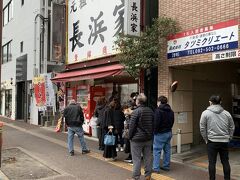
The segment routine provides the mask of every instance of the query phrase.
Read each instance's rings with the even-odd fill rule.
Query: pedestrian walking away
[[[223,165],[224,179],[226,180],[230,180],[231,172],[231,168],[229,163],[229,159],[228,144],[230,140],[231,139],[232,139],[235,127],[233,120],[229,112],[223,109],[221,105],[221,96],[217,95],[213,95],[209,98],[209,102],[210,106],[204,111],[203,112],[200,119],[200,130],[201,134],[207,145],[208,158],[209,164],[208,168],[209,174],[209,179],[211,180],[215,180],[216,172],[216,165],[217,157],[218,153],[219,153],[222,165]]]
[[[74,145],[73,147],[74,134],[76,133],[79,139],[82,149],[82,154],[85,154],[90,152],[90,151],[87,147],[84,137],[84,132],[82,126],[82,125],[84,121],[84,117],[83,112],[81,106],[76,103],[74,99],[71,99],[69,105],[64,109],[63,116],[64,118],[65,116],[65,121],[68,128],[68,149],[71,156],[75,155],[74,154]]]
[[[160,169],[167,171],[171,170],[170,169],[171,150],[171,146],[170,142],[172,137],[172,129],[174,122],[174,113],[171,108],[169,104],[167,104],[168,100],[166,96],[160,96],[157,101],[158,105],[158,107],[155,111],[154,116],[154,130],[153,151],[153,172],[158,173],[160,172]],[[160,167],[160,159],[162,151],[163,151],[163,164],[161,168]]]
[[[132,158],[133,162],[133,170],[132,179],[139,180],[141,175],[141,154],[143,155],[144,165],[145,174],[144,175],[146,180],[150,180],[151,179],[152,163],[152,155],[151,151],[152,147],[153,127],[153,112],[150,108],[145,106],[146,101],[147,99],[145,95],[141,93],[141,94],[137,96],[136,102],[137,108],[132,112],[129,127],[129,137],[130,141]]]

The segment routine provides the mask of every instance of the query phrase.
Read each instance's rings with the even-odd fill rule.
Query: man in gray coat
[[[200,121],[200,130],[201,134],[207,145],[208,156],[209,164],[208,168],[209,172],[209,179],[211,180],[215,180],[217,155],[219,152],[222,165],[223,165],[224,177],[225,180],[230,180],[230,174],[231,170],[229,162],[228,149],[228,144],[233,135],[235,126],[232,118],[229,112],[223,109],[224,108],[220,105],[221,103],[221,97],[218,95],[212,95],[209,100],[210,106],[202,113]]]

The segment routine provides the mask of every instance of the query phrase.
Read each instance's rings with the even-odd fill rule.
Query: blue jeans
[[[153,150],[153,170],[158,171],[160,171],[160,160],[162,149],[163,151],[163,168],[168,169],[170,169],[170,164],[171,150],[171,146],[170,142],[172,137],[172,132],[167,132],[165,133],[159,133],[154,135]]]
[[[74,150],[73,146],[74,134],[76,133],[78,136],[82,149],[83,150],[87,150],[87,148],[84,138],[84,132],[82,127],[68,127],[68,148],[69,152],[72,152]]]

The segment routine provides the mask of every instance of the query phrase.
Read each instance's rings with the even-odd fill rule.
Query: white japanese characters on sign
[[[227,51],[226,51],[215,53],[212,54],[212,60],[218,60],[231,59],[240,58],[240,49],[237,50]]]
[[[188,56],[193,55],[213,52],[217,51],[221,51],[230,49],[234,49],[238,48],[238,22],[235,20],[229,20],[231,21],[224,22],[217,24],[200,28],[195,29],[188,31],[176,34],[175,36],[171,37],[169,41],[168,42],[168,59],[176,58],[184,56]]]
[[[141,7],[140,0],[125,0],[125,6],[124,23],[124,34],[127,35],[136,36],[140,36],[140,25],[141,19],[140,15]]]
[[[124,22],[124,0],[93,0],[89,1],[83,0],[68,0],[68,39],[67,37],[68,45],[68,51],[67,63],[69,64],[87,60],[111,55],[117,53],[114,46],[114,42],[118,34],[123,32]]]

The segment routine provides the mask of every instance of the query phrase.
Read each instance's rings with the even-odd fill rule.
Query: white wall
[[[14,80],[13,85],[7,87],[13,90],[12,99],[12,118],[15,118],[15,105],[16,97],[15,89],[16,69],[16,59],[21,56],[27,54],[27,80],[33,80],[33,72],[34,50],[34,21],[35,17],[40,11],[40,6],[41,0],[33,0],[25,1],[23,7],[20,0],[13,0],[13,19],[9,22],[3,28],[3,36],[2,43],[3,45],[11,40],[12,40],[12,61],[2,65],[2,73],[1,71],[2,82],[6,82],[9,83],[11,77]],[[36,124],[37,120],[37,116],[35,104],[32,99],[32,105],[35,107],[31,107],[31,118],[35,119],[30,121]],[[39,36],[37,36],[37,52],[36,50],[37,63],[39,60]],[[23,53],[20,53],[20,44],[23,40]],[[3,0],[3,9],[5,5],[11,0]],[[37,28],[39,30],[39,22]],[[38,22],[41,19],[37,18]],[[36,34],[39,34],[38,30]]]

